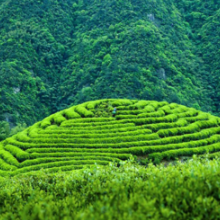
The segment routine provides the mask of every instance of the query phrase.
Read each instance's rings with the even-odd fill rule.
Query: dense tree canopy
[[[219,89],[219,39],[219,5],[218,1],[194,0],[122,0],[23,0],[19,1],[5,0],[0,0],[0,110],[1,120],[6,120],[13,124],[24,122],[30,124],[52,113],[65,108],[69,105],[102,98],[121,98],[144,99],[175,102],[218,114],[220,107],[218,101],[220,96]]]

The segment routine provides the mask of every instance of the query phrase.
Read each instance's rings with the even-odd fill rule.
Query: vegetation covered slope
[[[214,98],[207,89],[212,90],[212,95],[217,94],[214,85],[208,89],[208,82],[205,78],[209,72],[203,69],[203,58],[196,53],[196,45],[192,38],[193,26],[185,17],[181,4],[173,0],[127,0],[123,1],[113,0],[57,0],[23,0],[15,2],[11,0],[0,0],[0,109],[0,115],[12,123],[25,122],[29,125],[45,116],[66,108],[72,103],[77,104],[85,101],[106,98],[119,98],[142,99],[175,102],[207,111],[219,112],[210,97]],[[213,46],[204,51],[213,51]],[[187,5],[185,0],[183,4]],[[187,11],[191,10],[186,7]]]
[[[52,115],[48,117],[16,135],[0,143],[0,163],[1,175],[14,175],[39,170],[47,167],[49,172],[55,172],[59,170],[67,171],[77,169],[96,164],[105,165],[112,161],[118,162],[129,159],[132,154],[140,159],[147,158],[155,163],[159,163],[163,160],[169,161],[179,157],[190,156],[194,154],[204,154],[208,152],[215,155],[220,151],[220,135],[219,118],[203,112],[174,103],[169,104],[166,102],[127,100],[106,99],[88,102],[75,106]],[[113,108],[117,108],[117,113],[115,117],[111,116]]]
[[[183,220],[206,219],[214,220],[219,219],[220,212],[219,205],[219,196],[220,192],[219,185],[220,170],[219,161],[206,161],[190,160],[192,161],[174,166],[163,167],[165,166],[155,167],[151,165],[147,168],[131,164],[125,164],[118,167],[113,166],[103,167],[97,166],[92,169],[85,170],[81,172],[61,173],[54,175],[42,172],[35,175],[28,175],[10,178],[5,178],[0,180],[0,218],[5,220],[18,219],[30,220],[34,219],[43,220],[59,220],[64,219],[83,220],[92,219],[103,220],[107,219],[130,220],[138,219],[161,220]]]
[[[219,89],[220,88],[219,81],[219,68],[220,70],[219,53],[220,46],[219,41],[219,31],[220,25],[219,21],[220,9],[220,2],[216,0],[207,1],[203,0],[199,1],[195,0],[185,1],[187,0],[174,0],[176,6],[181,13],[183,19],[189,24],[191,31],[189,37],[192,42],[197,47],[194,47],[193,52],[197,57],[202,59],[202,65],[200,71],[202,79],[207,82],[208,89],[213,102],[212,107],[212,112],[219,112],[220,110],[219,100],[220,96]]]

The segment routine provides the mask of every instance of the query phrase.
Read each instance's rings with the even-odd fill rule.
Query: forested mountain
[[[18,1],[6,0],[0,0],[0,110],[1,120],[6,120],[13,124],[25,122],[29,125],[45,116],[72,105],[86,101],[104,98],[119,98],[142,99],[175,102],[218,114],[219,110],[219,74],[220,69],[219,58],[219,19],[220,13],[218,1],[196,0],[101,0],[22,0]]]
[[[211,106],[213,112],[219,115],[220,107],[219,101],[220,99],[220,61],[219,57],[220,53],[220,1],[216,0],[209,0],[211,1],[201,0],[202,1],[194,0],[189,1],[181,0],[175,0],[178,8],[184,19],[190,25],[192,33],[190,38],[195,46],[194,54],[203,60],[203,72],[200,73],[201,77],[205,81],[207,82],[209,93],[212,99],[213,103]]]

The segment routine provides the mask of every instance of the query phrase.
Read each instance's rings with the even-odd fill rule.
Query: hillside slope
[[[87,102],[62,111],[50,116],[30,127],[24,131],[0,143],[0,163],[1,175],[14,175],[39,170],[44,168],[51,172],[64,171],[84,168],[95,164],[106,165],[114,161],[118,163],[122,160],[127,160],[132,155],[138,157],[138,160],[146,159],[151,160],[155,163],[159,163],[163,160],[167,161],[196,154],[200,155],[209,152],[211,157],[218,155],[220,150],[220,120],[219,118],[203,112],[174,103],[169,104],[166,102],[127,100],[107,99]],[[115,117],[111,116],[113,108],[117,108],[117,112]]]
[[[198,57],[195,45],[191,38],[192,32],[190,25],[181,13],[181,7],[172,0],[146,0],[142,1],[138,0],[125,1],[107,0],[100,1],[92,0],[65,0],[61,1],[45,0],[23,0],[15,2],[11,0],[0,0],[0,100],[0,116],[12,123],[23,122],[30,124],[50,114],[66,108],[72,103],[77,104],[85,101],[106,98],[119,98],[142,99],[175,102],[206,111],[217,111],[212,102],[207,82],[204,78],[203,62],[202,57]]]
[[[219,20],[220,10],[220,2],[216,0],[209,1],[203,0],[199,1],[195,0],[185,1],[187,0],[174,0],[175,5],[181,13],[183,20],[189,24],[191,31],[189,37],[193,44],[196,45],[193,49],[193,53],[202,60],[202,65],[200,70],[200,74],[203,80],[206,84],[209,91],[210,96],[212,100],[212,112],[219,112],[220,110],[219,100],[220,96],[219,89],[220,88],[219,81],[219,68],[220,70],[219,53],[220,46],[219,41],[219,32],[220,24]]]

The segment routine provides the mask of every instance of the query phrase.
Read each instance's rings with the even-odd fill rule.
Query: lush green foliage
[[[220,106],[219,102],[220,96],[219,90],[220,86],[220,64],[219,60],[220,38],[219,26],[220,16],[220,2],[216,0],[209,1],[203,0],[192,0],[188,1],[184,0],[174,0],[175,4],[181,13],[183,19],[187,22],[188,26],[188,34],[189,38],[196,47],[193,49],[193,53],[202,61],[202,65],[200,67],[201,76],[206,84],[213,102],[212,107],[212,112],[220,112]]]
[[[23,130],[27,127],[26,124],[19,124],[16,126],[12,128],[10,128],[10,124],[8,122],[4,121],[0,121],[0,141],[1,141],[18,133],[19,132],[23,131]]]
[[[18,177],[0,179],[0,218],[5,220],[18,219],[29,220],[34,219],[43,220],[78,219],[76,220],[98,219],[102,220],[109,219],[128,220],[139,219],[160,220],[184,220],[205,219],[214,220],[218,219],[220,214],[219,203],[220,190],[219,186],[220,162],[219,160],[208,161],[207,159],[203,160],[194,159],[183,164],[171,165],[167,167],[162,166],[156,167],[151,164],[146,168],[132,163],[132,160],[128,163],[120,162],[119,168],[113,164],[107,167],[99,166],[95,166],[85,170],[68,172],[59,172],[53,175],[42,171],[34,174],[22,175]]]
[[[0,112],[1,120],[7,120],[13,124],[25,122],[29,125],[45,116],[66,108],[73,103],[77,104],[85,101],[106,98],[121,98],[142,99],[175,102],[218,114],[219,110],[219,71],[218,52],[219,48],[218,33],[219,4],[217,1],[195,0],[188,1],[182,0],[127,0],[123,1],[113,0],[56,0],[21,0],[15,2],[11,0],[0,0]],[[77,111],[68,116],[74,118],[79,116]],[[63,117],[57,117],[58,122],[62,123]],[[145,111],[150,112],[152,108]]]
[[[8,139],[0,143],[0,176],[15,175],[47,168],[49,172],[55,172],[60,169],[64,171],[82,168],[94,164],[106,165],[114,161],[118,163],[123,160],[128,160],[133,154],[139,162],[146,163],[151,160],[155,163],[159,163],[164,160],[168,161],[177,158],[189,157],[195,154],[215,153],[220,151],[220,120],[219,118],[203,112],[174,103],[138,100],[115,99],[106,99],[87,102],[56,113],[50,116]],[[116,108],[116,115],[111,114],[114,108]]]

